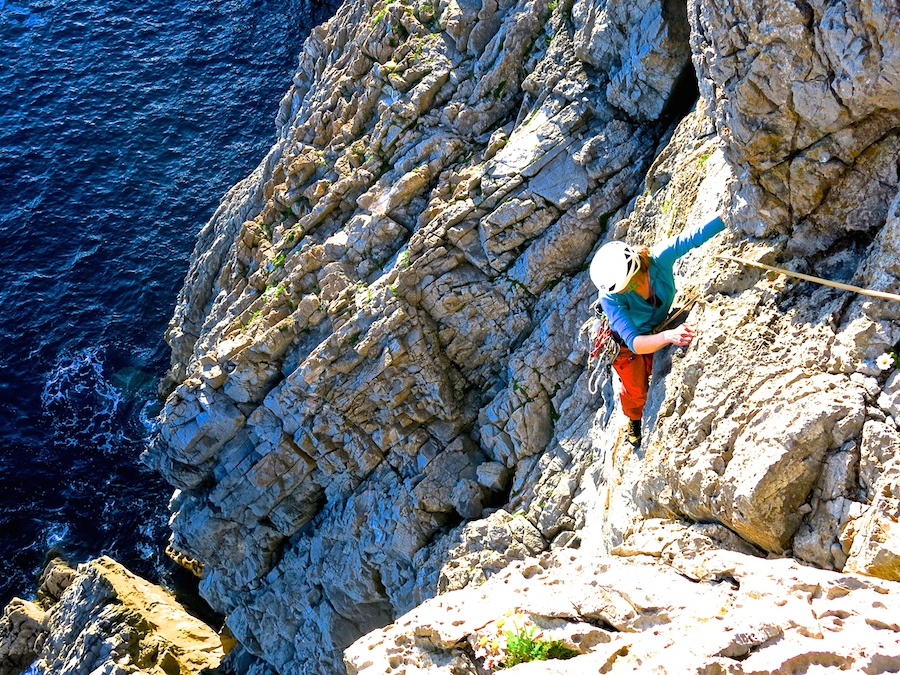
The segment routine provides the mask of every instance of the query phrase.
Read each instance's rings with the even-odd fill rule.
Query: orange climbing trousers
[[[646,402],[649,389],[649,381],[652,370],[653,354],[635,354],[626,346],[622,345],[618,356],[612,366],[619,376],[622,386],[620,396],[623,412],[630,420],[641,420],[644,406]]]

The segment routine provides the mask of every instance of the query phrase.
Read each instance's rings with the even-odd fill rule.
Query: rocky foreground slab
[[[506,634],[524,629],[538,639],[561,641],[576,657],[523,663],[501,672],[513,674],[624,673],[786,674],[791,673],[883,673],[900,671],[900,587],[893,583],[852,574],[839,574],[805,567],[790,559],[769,560],[719,548],[701,530],[663,521],[648,523],[647,529],[621,546],[617,556],[601,556],[567,550],[518,561],[483,584],[435,597],[388,626],[363,637],[347,650],[344,658],[350,675],[482,675],[493,657],[503,656]]]

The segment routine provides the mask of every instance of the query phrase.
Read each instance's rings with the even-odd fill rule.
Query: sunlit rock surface
[[[173,550],[203,565],[201,591],[248,650],[279,672],[342,672],[344,648],[441,591],[464,590],[541,551],[581,547],[585,555],[613,555],[651,519],[674,518],[718,528],[713,541],[730,550],[795,558],[823,569],[897,579],[897,421],[900,381],[877,361],[900,341],[897,303],[849,294],[717,259],[724,252],[891,293],[898,291],[898,14],[880,4],[707,3],[525,0],[349,1],[307,41],[277,118],[277,142],[255,172],[232,190],[202,232],[168,334],[173,353],[158,437],[145,456],[178,490],[172,502]],[[587,390],[586,345],[577,338],[595,292],[584,270],[595,247],[612,237],[650,244],[721,212],[729,230],[683,258],[676,269],[682,287],[700,298],[687,315],[699,334],[689,349],[658,352],[641,449],[624,443],[613,380],[604,376],[596,396]],[[798,578],[824,572],[784,562]],[[889,634],[862,620],[873,640]]]
[[[184,675],[205,672],[217,667],[225,654],[222,638],[211,628],[190,614],[166,591],[137,577],[110,558],[102,557],[80,566],[76,571],[54,560],[45,571],[37,603],[14,599],[0,619],[0,670],[13,675],[31,667],[29,672],[50,675],[84,675],[102,673],[117,675],[144,673],[158,675],[163,673]]]
[[[594,556],[576,551],[561,551],[517,562],[482,585],[448,593],[428,601],[384,629],[373,631],[346,651],[347,673],[365,675],[395,672],[454,675],[483,673],[481,653],[496,651],[490,642],[500,635],[529,628],[537,638],[560,640],[577,655],[570,659],[529,662],[503,671],[511,673],[761,673],[840,672],[873,673],[896,672],[900,665],[900,628],[896,621],[900,589],[895,584],[851,574],[838,575],[805,567],[787,559],[767,560],[721,549],[701,528],[688,528],[670,521],[648,521],[645,527],[615,552],[619,556]]]

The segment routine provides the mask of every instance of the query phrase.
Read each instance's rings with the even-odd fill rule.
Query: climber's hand
[[[667,342],[676,346],[689,346],[696,335],[695,330],[690,324],[683,324],[675,328],[662,332]]]

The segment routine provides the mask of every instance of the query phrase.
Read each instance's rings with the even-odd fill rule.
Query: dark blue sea
[[[187,268],[195,236],[228,188],[255,167],[274,140],[274,117],[309,29],[332,14],[338,3],[303,0],[210,0],[203,2],[148,0],[41,0],[0,2],[0,271],[0,608],[13,594],[31,596],[47,551],[54,547],[76,562],[109,553],[138,573],[163,582],[175,572],[164,555],[169,487],[139,462],[157,413],[156,387],[170,356],[162,337]]]

